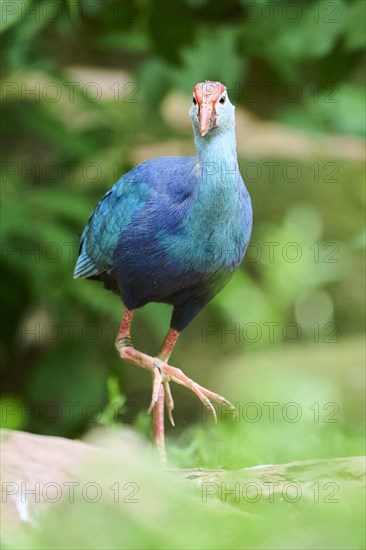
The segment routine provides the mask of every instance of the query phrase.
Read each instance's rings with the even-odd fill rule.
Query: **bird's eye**
[[[193,97],[193,104],[196,105],[197,103],[197,101],[195,97]]]
[[[221,98],[220,98],[219,102],[220,104],[224,104],[226,100],[226,97],[224,96]]]

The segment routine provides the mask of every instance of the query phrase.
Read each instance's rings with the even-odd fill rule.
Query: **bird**
[[[251,237],[253,213],[250,196],[242,178],[236,152],[235,109],[229,98],[226,86],[219,82],[206,80],[194,86],[190,110],[196,154],[188,157],[163,157],[151,159],[138,165],[122,176],[100,201],[89,218],[81,236],[78,256],[73,277],[104,282],[105,288],[119,295],[124,305],[124,312],[115,342],[115,348],[122,359],[150,371],[152,375],[152,396],[148,413],[153,412],[154,443],[162,462],[166,461],[164,415],[166,406],[169,421],[174,426],[173,412],[174,404],[169,383],[173,381],[190,389],[217,419],[213,401],[231,406],[230,402],[220,395],[203,387],[168,362],[180,334],[202,309],[228,282],[244,258]],[[131,336],[131,324],[135,310],[150,302],[163,303],[173,306],[169,329],[156,358],[134,348]]]

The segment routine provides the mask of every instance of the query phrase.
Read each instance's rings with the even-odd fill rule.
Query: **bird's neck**
[[[218,131],[202,138],[196,129],[195,134],[195,141],[197,152],[197,156],[200,184],[200,189],[199,194],[202,200],[209,202],[215,201],[216,196],[231,195],[231,200],[235,200],[236,194],[242,185],[237,158],[236,147],[235,129],[234,124],[224,131]],[[230,199],[227,204],[231,203]]]
[[[209,163],[215,163],[220,162],[233,163],[237,162],[235,128],[234,124],[233,124],[224,131],[212,130],[209,135],[202,137],[201,136],[196,128],[194,128],[194,137],[199,164],[202,167]]]

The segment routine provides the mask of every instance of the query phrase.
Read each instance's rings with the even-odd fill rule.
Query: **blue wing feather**
[[[104,272],[108,273],[114,266],[114,257],[119,242],[132,220],[137,224],[136,215],[141,207],[148,202],[155,213],[155,220],[157,227],[163,222],[169,221],[166,215],[172,202],[179,204],[190,191],[195,162],[195,157],[164,157],[150,160],[137,166],[123,176],[100,201],[90,217],[81,237],[79,255],[74,272],[74,278],[83,278],[94,277]],[[159,214],[163,218],[157,220]]]
[[[113,265],[113,258],[120,234],[127,227],[136,211],[148,199],[148,187],[139,180],[136,168],[123,176],[103,197],[91,215],[81,237],[79,254],[74,271],[74,278],[88,278],[110,270]]]

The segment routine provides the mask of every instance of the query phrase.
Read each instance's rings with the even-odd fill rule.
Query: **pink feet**
[[[115,343],[116,348],[121,358],[129,362],[151,371],[153,375],[153,386],[152,397],[148,412],[154,412],[154,442],[162,462],[166,463],[164,420],[164,406],[165,404],[170,422],[174,426],[173,412],[174,404],[169,384],[170,380],[189,388],[211,412],[217,422],[216,411],[212,404],[211,399],[233,407],[227,400],[220,395],[204,388],[189,378],[179,369],[169,365],[168,361],[180,332],[173,328],[169,329],[168,333],[160,349],[159,356],[154,358],[135,349],[132,344],[130,333],[133,311],[126,308]]]
[[[232,406],[224,397],[201,386],[185,375],[181,369],[171,366],[165,362],[158,358],[154,358],[141,352],[130,346],[125,346],[124,343],[117,339],[116,347],[121,357],[126,360],[139,366],[151,371],[153,374],[153,386],[152,399],[148,411],[151,412],[159,401],[159,396],[162,388],[164,389],[165,397],[165,402],[170,422],[174,426],[173,412],[174,406],[174,402],[171,393],[169,382],[172,381],[190,389],[211,412],[217,422],[217,417],[215,409],[211,401],[212,400]]]

